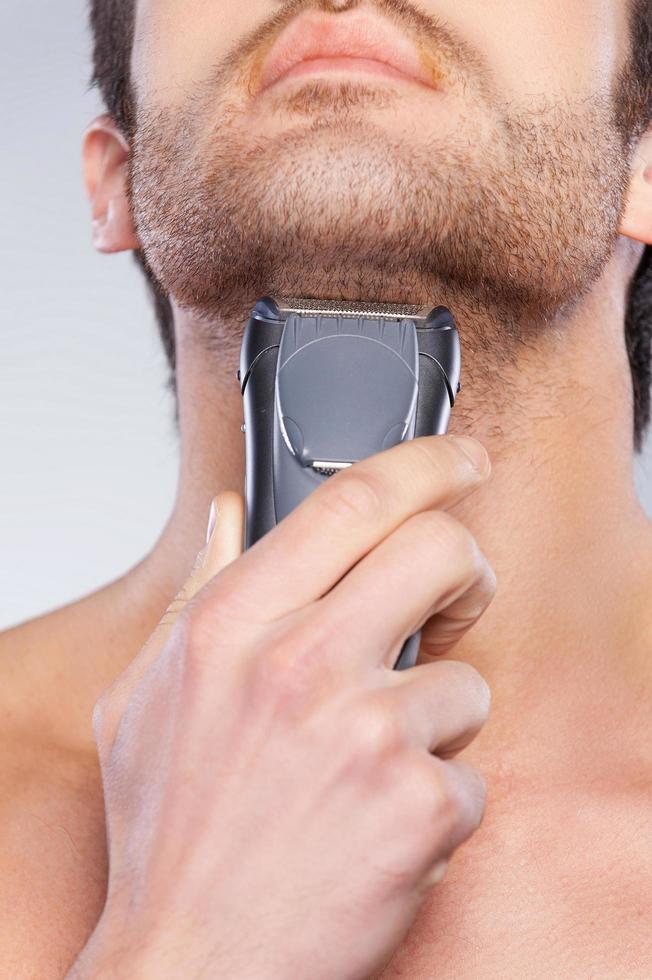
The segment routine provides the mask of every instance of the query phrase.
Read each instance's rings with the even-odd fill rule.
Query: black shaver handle
[[[266,296],[256,304],[244,333],[238,374],[244,403],[245,465],[245,550],[276,525],[306,495],[333,472],[322,464],[338,459],[355,461],[407,438],[445,433],[459,386],[460,364],[459,337],[452,314],[444,307],[436,307],[425,317],[386,319],[375,318],[373,312],[351,316],[308,316],[282,311],[274,300]],[[407,639],[393,668],[403,670],[416,664],[421,636],[420,630]],[[383,440],[371,429],[384,408],[386,422],[398,417],[404,425],[394,425]],[[317,358],[315,341],[323,341]],[[379,432],[385,432],[381,418]],[[345,387],[337,385],[345,377]]]

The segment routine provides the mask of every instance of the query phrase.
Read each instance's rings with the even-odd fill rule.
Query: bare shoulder
[[[22,736],[17,739],[3,737],[0,741],[0,967],[0,975],[15,978],[62,978],[100,915],[106,884],[106,854],[102,792],[96,758],[36,738],[31,741]]]
[[[87,751],[93,746],[92,719],[93,708],[100,695],[133,659],[158,621],[159,611],[147,613],[135,598],[127,580],[113,583],[76,601],[27,621],[0,633],[0,737],[5,734],[14,737],[20,731],[33,738],[38,731],[44,741]]]
[[[106,851],[103,802],[99,766],[92,738],[92,686],[84,676],[90,665],[82,656],[86,611],[72,606],[24,623],[0,634],[0,923],[0,976],[46,980],[63,977],[100,916],[106,885]]]

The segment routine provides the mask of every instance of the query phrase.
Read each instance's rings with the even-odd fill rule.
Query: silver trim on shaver
[[[314,461],[311,465],[313,470],[320,472],[338,471],[351,466],[353,462],[327,461]]]
[[[431,310],[431,306],[401,305],[395,305],[384,303],[369,303],[287,297],[277,298],[277,303],[282,314],[298,313],[305,316],[325,314],[354,316],[367,315],[373,317],[385,317],[391,319],[399,319],[408,318],[425,320]]]

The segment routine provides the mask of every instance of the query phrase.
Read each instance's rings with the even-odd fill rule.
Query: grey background
[[[96,95],[87,92],[90,63],[85,3],[80,0],[4,0],[0,6],[0,94],[2,109],[0,280],[1,365],[0,370],[1,467],[0,550],[0,627],[7,627],[84,595],[117,577],[142,558],[155,541],[171,509],[175,497],[178,460],[171,394],[165,389],[166,365],[143,283],[129,255],[100,256],[90,244],[90,209],[82,186],[80,147],[83,130],[100,108]],[[637,482],[647,510],[652,516],[652,443],[649,439],[644,459],[637,462]]]

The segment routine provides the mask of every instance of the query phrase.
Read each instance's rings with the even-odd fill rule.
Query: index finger
[[[356,463],[326,480],[281,521],[222,573],[215,590],[226,589],[229,595],[229,614],[248,622],[266,623],[282,617],[322,597],[363,557],[410,516],[425,509],[445,508],[461,500],[489,475],[491,467],[488,454],[477,440],[459,436],[435,435],[408,440]]]

